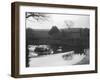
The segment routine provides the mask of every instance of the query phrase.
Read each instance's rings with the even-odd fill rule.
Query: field
[[[76,65],[89,64],[89,49],[88,51],[87,49],[86,54],[74,54],[74,51],[71,51],[57,54],[46,55],[38,57],[35,58],[31,56],[29,60],[30,60],[29,65],[31,67],[40,67],[53,66],[59,66],[72,65]],[[65,60],[63,56],[64,55],[68,55],[66,54],[71,54],[71,55],[67,57],[65,56],[66,58]]]

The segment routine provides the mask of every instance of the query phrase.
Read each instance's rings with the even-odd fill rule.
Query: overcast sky
[[[68,27],[65,23],[65,22],[70,21],[74,22],[72,23],[74,24],[70,27],[73,28],[89,28],[90,26],[90,16],[88,15],[73,15],[69,14],[71,15],[65,14],[67,15],[61,14],[43,14],[49,16],[48,19],[49,20],[42,20],[44,21],[40,20],[42,21],[37,21],[32,17],[27,18],[26,21],[26,28],[39,29],[51,29],[53,25],[54,26],[57,26],[59,29],[64,28],[68,28]]]

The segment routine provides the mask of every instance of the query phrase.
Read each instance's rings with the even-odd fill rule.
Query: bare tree
[[[26,12],[26,19],[30,18],[28,17],[32,17],[37,21],[41,21],[48,20],[49,16],[46,15],[46,14],[34,12]]]
[[[27,20],[29,17],[33,17],[34,20],[39,21],[48,21],[49,16],[45,15],[47,14],[39,13],[34,12],[36,13],[32,12],[26,12],[25,17]],[[29,45],[28,41],[26,41],[26,67],[29,67],[29,56],[28,58],[29,54],[28,45]]]
[[[73,28],[72,27],[74,24],[75,23],[71,20],[66,20],[64,21],[65,25],[69,28]]]

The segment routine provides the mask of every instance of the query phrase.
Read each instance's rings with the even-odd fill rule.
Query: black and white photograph
[[[90,15],[80,14],[70,14],[50,13],[32,12],[26,12],[25,14],[25,18],[26,36],[26,67],[49,67],[60,66],[77,65],[88,65],[90,62],[89,40],[90,38]]]
[[[61,75],[78,74],[93,73],[97,73],[97,7],[93,6],[88,6],[68,5],[48,4],[38,3],[16,2],[12,4],[12,76],[17,77],[29,77],[50,76]]]

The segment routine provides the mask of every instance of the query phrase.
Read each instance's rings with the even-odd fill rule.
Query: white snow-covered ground
[[[76,64],[80,62],[84,59],[87,58],[87,60],[89,60],[89,56],[87,56],[83,54],[82,55],[78,54],[72,54],[72,59],[67,60],[62,57],[63,55],[70,54],[70,52],[66,52],[64,53],[54,54],[50,55],[42,56],[34,58],[32,58],[31,56],[30,61],[29,63],[30,67],[41,67],[45,66],[43,67],[50,66],[59,66],[72,65]],[[71,53],[73,52],[75,51],[71,51]],[[89,55],[89,50],[88,53]]]

